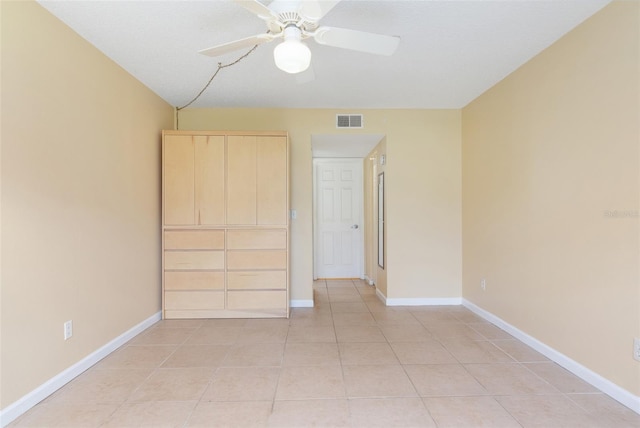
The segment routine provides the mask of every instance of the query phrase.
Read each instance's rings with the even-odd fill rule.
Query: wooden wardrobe
[[[286,132],[184,131],[163,131],[162,190],[163,314],[164,319],[189,318],[244,318],[289,317],[289,179],[288,138]]]

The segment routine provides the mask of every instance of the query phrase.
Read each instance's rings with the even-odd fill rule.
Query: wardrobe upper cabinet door
[[[225,223],[225,154],[225,136],[195,136],[194,141],[195,157],[194,155],[195,173],[195,223],[199,225],[221,225]]]
[[[194,148],[191,136],[165,136],[163,150],[163,184],[164,224],[171,225],[190,225],[194,223]]]
[[[256,225],[256,220],[256,136],[229,136],[227,142],[227,224],[232,225]]]
[[[287,141],[286,137],[258,137],[256,166],[257,174],[257,225],[287,225]]]

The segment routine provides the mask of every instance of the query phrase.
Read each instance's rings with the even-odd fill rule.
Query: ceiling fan
[[[318,44],[342,48],[379,55],[392,55],[398,46],[400,38],[396,36],[383,35],[342,28],[319,26],[318,22],[342,0],[274,0],[267,6],[257,0],[234,0],[239,4],[266,22],[268,28],[268,32],[245,38],[199,51],[199,53],[214,57],[237,50],[268,42],[278,38],[285,39],[274,50],[274,59],[277,67],[288,73],[300,73],[310,66],[311,54],[309,48],[301,41],[308,38],[313,38]]]

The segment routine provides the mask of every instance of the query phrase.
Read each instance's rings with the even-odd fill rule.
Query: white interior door
[[[315,234],[315,278],[363,278],[363,228],[362,213],[363,197],[362,174],[362,159],[314,159],[314,192],[315,214],[314,220]]]

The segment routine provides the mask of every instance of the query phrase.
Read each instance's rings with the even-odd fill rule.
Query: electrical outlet
[[[71,320],[64,322],[64,340],[67,340],[72,337],[73,333],[73,329],[72,320]]]
[[[486,281],[483,277],[483,279],[481,279],[480,286],[483,291],[486,291]]]
[[[634,338],[633,356],[635,360],[640,361],[640,338]]]

